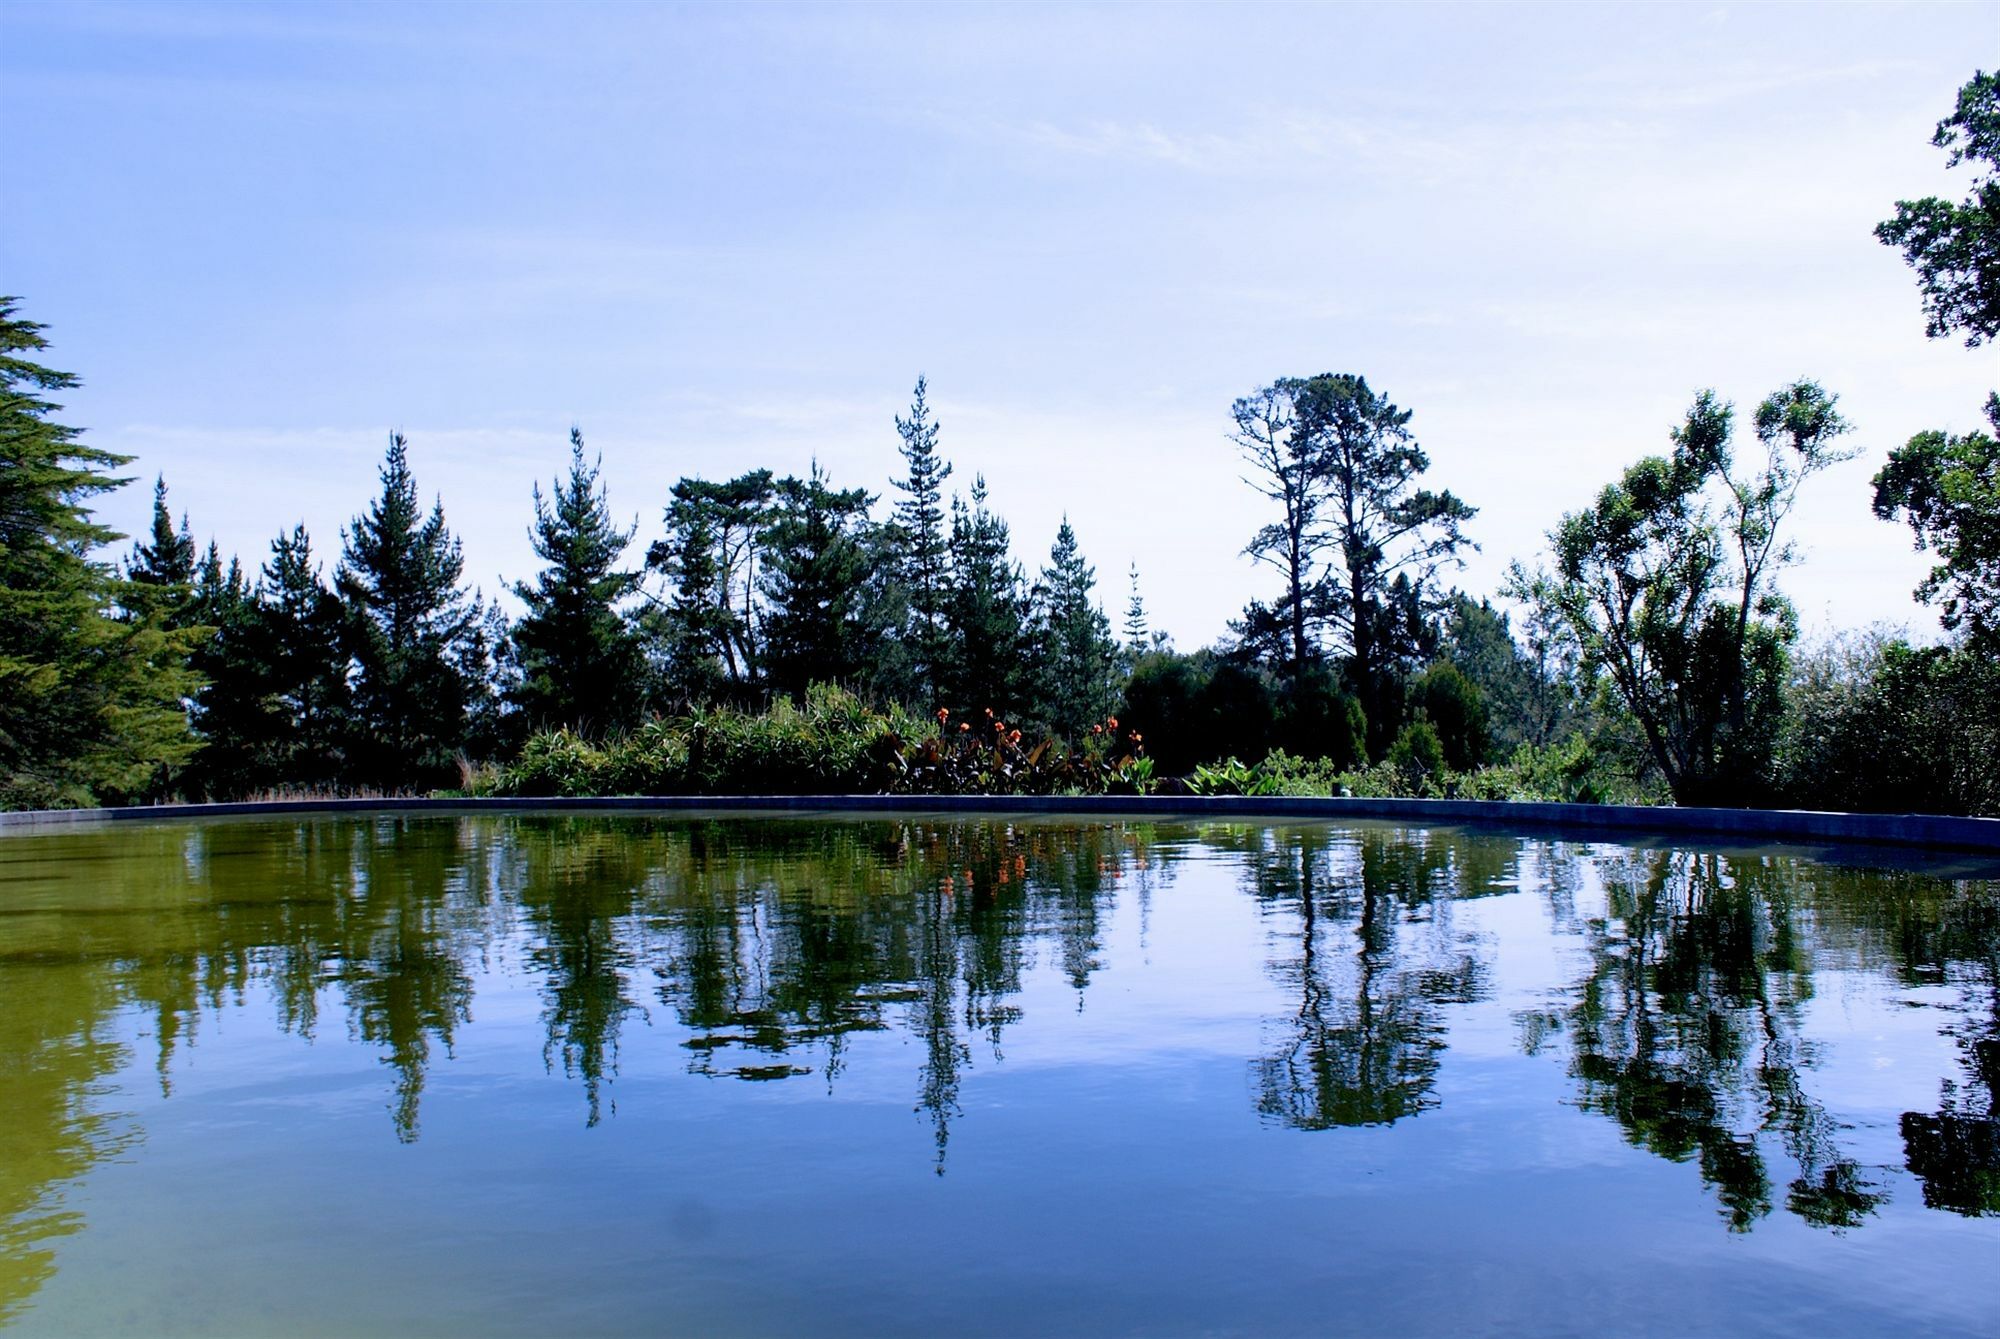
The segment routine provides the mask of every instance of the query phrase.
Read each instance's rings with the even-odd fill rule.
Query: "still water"
[[[2000,885],[1991,866],[1867,867],[1778,850],[1646,849],[1384,825],[403,815],[140,825],[0,838],[0,1328],[16,1334],[1765,1334],[2000,1334]]]

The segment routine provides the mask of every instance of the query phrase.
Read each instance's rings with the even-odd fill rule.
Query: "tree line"
[[[1929,648],[1875,635],[1800,654],[1798,622],[1777,581],[1798,556],[1785,527],[1810,478],[1852,454],[1836,395],[1805,378],[1770,392],[1745,419],[1715,391],[1700,391],[1662,453],[1641,458],[1558,523],[1544,555],[1512,565],[1498,605],[1454,586],[1478,508],[1426,479],[1431,464],[1405,409],[1356,373],[1279,377],[1233,402],[1228,435],[1269,514],[1244,551],[1276,576],[1276,596],[1248,601],[1218,646],[1183,654],[1150,628],[1136,573],[1117,636],[1067,518],[1031,576],[980,476],[958,493],[922,377],[894,425],[900,464],[887,495],[838,485],[815,463],[803,478],[758,468],[728,479],[681,478],[662,504],[663,536],[642,551],[613,517],[599,463],[573,428],[567,470],[529,499],[537,574],[510,587],[522,610],[513,619],[464,583],[462,551],[438,500],[424,507],[404,437],[391,435],[374,499],[342,531],[330,574],[303,526],[279,533],[253,569],[197,542],[156,480],[151,531],[118,562],[89,507],[128,462],[54,420],[73,377],[39,364],[44,331],[3,300],[0,321],[0,802],[16,808],[311,789],[429,789],[459,784],[468,765],[509,759],[548,731],[600,739],[715,704],[753,711],[827,681],[953,730],[1011,720],[1056,739],[1122,727],[1172,777],[1227,759],[1244,770],[1199,785],[1365,784],[1417,793],[1512,793],[1855,808],[2000,809],[1990,764],[2000,740],[2000,393],[1987,400],[1994,434],[1918,432],[1873,479],[1872,508],[1938,559],[1917,595],[1938,604],[1947,640]],[[1978,174],[1966,201],[1904,201],[1876,233],[1916,270],[1930,334],[1980,346],[2000,329],[2000,77],[1976,73],[1933,141]]]

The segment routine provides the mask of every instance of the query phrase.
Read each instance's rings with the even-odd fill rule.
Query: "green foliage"
[[[1093,599],[1095,573],[1080,554],[1073,530],[1065,516],[1031,599],[1030,631],[1032,694],[1035,713],[1060,736],[1071,737],[1110,714],[1114,706],[1117,651],[1107,618]]]
[[[531,531],[535,553],[546,565],[534,583],[515,583],[513,592],[527,607],[510,632],[519,678],[511,697],[532,725],[603,729],[618,728],[636,719],[641,703],[643,659],[637,634],[617,607],[636,589],[639,574],[617,569],[633,532],[615,527],[599,476],[601,463],[585,463],[581,431],[572,427],[568,477],[555,483],[552,502],[534,488],[535,522]]]
[[[1002,712],[1015,712],[1026,696],[1023,647],[1028,609],[1021,569],[1011,558],[1009,525],[988,507],[984,476],[975,476],[969,505],[954,497],[952,506],[950,583],[945,606],[946,650],[939,668],[939,699],[960,716],[989,707]]]
[[[1417,719],[1404,726],[1389,749],[1386,761],[1414,788],[1424,788],[1431,779],[1441,776],[1447,768],[1446,752],[1437,732],[1428,720]]]
[[[93,519],[87,501],[126,482],[110,473],[129,459],[82,444],[79,432],[50,418],[61,407],[49,396],[76,386],[76,378],[31,361],[47,344],[40,325],[17,317],[14,298],[0,298],[0,807],[17,808],[85,805],[140,797],[195,751],[181,703],[198,685],[185,663],[199,635],[195,629],[170,626],[156,588],[123,580],[90,553],[121,537]]]
[[[362,779],[386,786],[441,780],[455,773],[454,758],[467,739],[470,712],[485,672],[481,604],[458,587],[463,565],[459,541],[447,530],[440,502],[423,515],[402,434],[393,434],[380,474],[382,493],[344,532],[345,544],[335,581],[346,610],[346,637],[355,668],[350,759]]]
[[[758,469],[721,483],[686,477],[674,484],[665,514],[666,537],[648,548],[647,569],[666,578],[669,594],[655,599],[641,622],[658,675],[656,695],[668,700],[706,701],[725,683],[736,689],[752,684],[759,675],[760,632],[757,609],[759,547],[769,527],[776,486],[771,470]]]
[[[1643,458],[1603,491],[1592,508],[1566,515],[1552,537],[1556,566],[1553,575],[1531,577],[1517,568],[1511,594],[1530,604],[1571,643],[1586,674],[1606,673],[1644,735],[1655,762],[1680,803],[1741,805],[1764,798],[1780,715],[1785,650],[1797,633],[1791,609],[1773,585],[1774,574],[1795,556],[1779,536],[1804,479],[1844,457],[1832,444],[1846,429],[1833,399],[1812,382],[1798,382],[1769,396],[1756,411],[1757,436],[1766,450],[1762,470],[1742,477],[1732,472],[1733,409],[1705,390],[1673,436],[1672,455]]]
[[[833,490],[815,461],[807,480],[787,478],[777,484],[774,512],[765,540],[767,546],[762,588],[771,603],[765,622],[765,667],[768,686],[781,693],[800,694],[814,678],[853,681],[861,675],[885,629],[869,625],[865,595],[872,564],[865,546],[870,498],[863,490]]]
[[[908,419],[898,416],[895,422],[906,473],[892,485],[905,495],[894,504],[893,522],[900,545],[899,562],[901,582],[908,595],[908,622],[903,634],[912,651],[912,668],[919,695],[938,705],[939,671],[947,652],[945,617],[952,552],[942,488],[952,469],[938,451],[939,426],[929,415],[926,378],[918,376]]]
[[[1409,685],[1409,698],[1418,719],[1430,726],[1443,751],[1444,764],[1454,771],[1471,770],[1486,761],[1489,746],[1488,711],[1483,694],[1456,666],[1442,660],[1431,665]]]
[[[1938,123],[1931,144],[1948,150],[1947,166],[1978,165],[1970,194],[1959,204],[1937,197],[1897,202],[1895,217],[1878,225],[1873,232],[1882,243],[1899,248],[1916,274],[1923,299],[1927,334],[1934,338],[1963,332],[1968,348],[2000,335],[2000,171],[2000,73],[1978,72],[1959,90],[1955,112]]]
[[[1782,802],[1796,807],[1853,811],[2000,815],[2000,687],[2000,661],[1973,644],[1919,649],[1880,635],[1832,643],[1801,659],[1787,688],[1788,716],[1777,763]]]
[[[1913,530],[1918,550],[1933,550],[1940,560],[1917,589],[1918,597],[1928,602],[1942,598],[1941,622],[1948,629],[1965,628],[1976,640],[2000,642],[2000,439],[2000,392],[1988,397],[1986,412],[1995,435],[1975,432],[1959,436],[1933,431],[1921,432],[1895,451],[1874,479],[1873,512],[1885,521],[1902,517]]]

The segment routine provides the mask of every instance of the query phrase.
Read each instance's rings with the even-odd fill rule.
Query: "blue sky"
[[[327,559],[370,494],[388,430],[407,432],[417,473],[465,540],[468,578],[489,590],[529,574],[528,489],[561,469],[572,422],[602,454],[614,508],[651,536],[674,478],[824,462],[839,482],[884,489],[897,463],[892,418],[925,372],[961,488],[982,470],[1031,570],[1068,512],[1115,615],[1134,560],[1156,620],[1186,646],[1206,643],[1265,581],[1238,552],[1263,516],[1224,437],[1230,400],[1280,375],[1357,371],[1408,409],[1441,485],[1481,507],[1464,586],[1481,593],[1632,458],[1657,449],[1698,388],[1712,386],[1743,408],[1800,374],[1840,394],[1863,456],[1817,480],[1797,518],[1806,562],[1783,579],[1809,629],[1934,622],[1907,594],[1926,566],[1903,531],[1869,516],[1867,480],[1888,450],[1924,427],[1972,428],[2000,370],[1992,351],[1925,339],[1910,272],[1868,233],[1900,197],[1965,190],[1927,138],[1974,67],[2000,64],[2000,5],[1488,7],[107,6],[0,3],[0,111],[10,129],[0,285],[51,330],[53,363],[85,377],[64,418],[167,482],[198,533],[256,563],[277,531],[304,520]],[[102,508],[121,529],[142,525],[149,495],[135,484]]]

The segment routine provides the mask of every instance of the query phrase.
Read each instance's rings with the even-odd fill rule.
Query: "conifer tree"
[[[380,472],[382,494],[343,533],[345,547],[336,572],[336,586],[346,608],[346,635],[355,667],[352,758],[364,779],[389,786],[431,782],[448,776],[453,756],[466,740],[468,711],[476,692],[466,654],[484,610],[458,585],[463,565],[459,542],[447,529],[440,501],[423,515],[402,434],[394,433]]]
[[[82,444],[79,431],[50,419],[60,407],[49,395],[75,387],[77,378],[31,361],[47,344],[39,324],[17,317],[13,298],[0,298],[0,806],[12,808],[80,805],[137,796],[166,768],[182,763],[196,747],[181,704],[196,684],[185,663],[193,635],[166,627],[156,613],[120,620],[117,610],[140,603],[129,584],[90,553],[122,537],[95,521],[85,502],[128,481],[111,474],[130,458]]]
[[[321,578],[304,525],[273,539],[270,558],[261,571],[259,597],[261,651],[268,669],[267,688],[283,729],[273,751],[273,767],[284,783],[327,787],[339,781],[344,768],[340,748],[345,731],[348,704],[347,659],[342,639],[343,611],[339,599]]]
[[[1149,621],[1140,590],[1138,569],[1134,560],[1130,568],[1130,593],[1123,626],[1126,654],[1134,659],[1150,648]]]
[[[1116,652],[1108,619],[1093,599],[1095,573],[1080,554],[1071,525],[1065,515],[1034,593],[1033,636],[1036,711],[1057,733],[1072,738],[1111,712],[1113,701]]]
[[[600,478],[601,462],[585,463],[581,430],[572,428],[569,475],[553,484],[553,497],[545,500],[538,486],[534,489],[535,523],[531,532],[535,552],[547,565],[534,583],[517,583],[512,590],[528,608],[512,629],[512,645],[521,678],[512,695],[532,728],[588,725],[602,729],[623,726],[637,717],[644,662],[636,634],[618,605],[636,589],[639,574],[617,568],[634,530],[615,527]]]
[[[774,691],[800,694],[812,681],[853,681],[874,649],[864,617],[869,563],[864,543],[870,497],[863,489],[834,490],[815,461],[808,479],[785,478],[777,485],[777,515],[768,532],[763,589],[770,603],[765,623],[767,681]]]
[[[920,376],[915,386],[909,417],[895,420],[907,473],[893,485],[906,495],[895,503],[892,519],[902,541],[900,575],[907,594],[909,617],[907,636],[917,688],[936,707],[938,696],[938,670],[945,653],[944,613],[951,553],[942,488],[953,467],[937,452],[939,425],[929,417],[926,379]]]
[[[188,794],[220,799],[233,798],[286,780],[275,753],[284,738],[286,722],[271,699],[269,666],[261,607],[238,562],[233,559],[225,569],[217,546],[212,540],[197,570],[187,615],[209,633],[193,652],[190,663],[203,681],[193,700],[191,720],[202,745],[182,782]]]
[[[136,542],[126,564],[126,579],[133,585],[133,604],[155,607],[168,623],[183,624],[196,572],[196,551],[185,514],[176,531],[167,502],[167,490],[163,476],[157,476],[155,485],[149,541]]]
[[[640,628],[648,646],[654,674],[653,697],[667,701],[706,702],[712,700],[726,680],[725,665],[733,616],[727,605],[715,525],[709,508],[682,504],[678,498],[668,511],[669,535],[650,547],[646,566],[667,578],[667,594],[648,597],[651,602],[640,616]]]
[[[982,474],[974,478],[970,507],[958,497],[953,500],[950,585],[945,610],[947,636],[941,676],[943,704],[962,714],[989,709],[1010,713],[1023,699],[1022,649],[1026,608],[1021,568],[1011,559],[1009,526],[987,507],[988,491]]]

